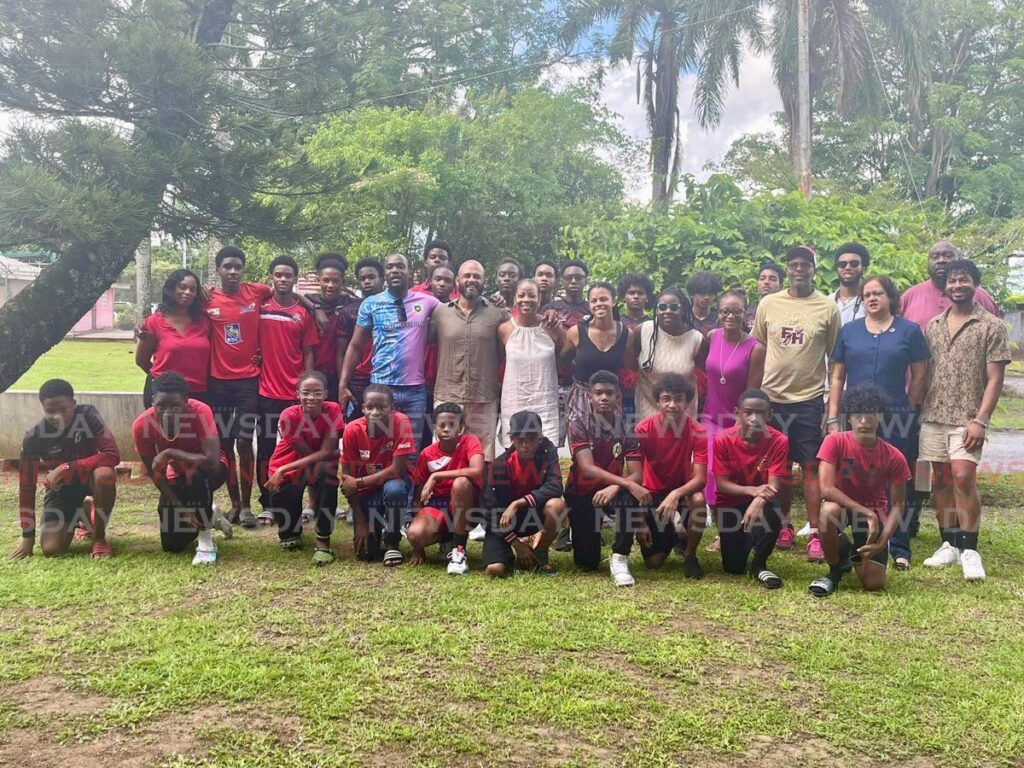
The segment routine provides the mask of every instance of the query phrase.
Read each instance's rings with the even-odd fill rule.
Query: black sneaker
[[[554,550],[561,552],[568,552],[572,550],[572,547],[569,528],[562,527],[559,532],[554,543]]]
[[[683,559],[683,570],[685,578],[694,579],[701,579],[704,575],[704,570],[695,556],[690,556]]]

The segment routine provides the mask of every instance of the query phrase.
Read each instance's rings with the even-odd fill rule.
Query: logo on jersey
[[[360,450],[360,459],[364,461],[369,460],[371,453],[369,450]]]
[[[251,303],[247,305],[240,308],[240,314],[244,314],[251,313],[256,311],[256,303]]]
[[[418,304],[415,304],[413,308],[415,312],[420,313],[422,312],[422,306]]]
[[[805,342],[805,333],[804,329],[795,327],[783,326],[780,331],[781,339],[781,343],[785,346],[803,346]]]
[[[612,453],[613,457],[617,459],[622,456],[623,450],[623,446],[621,442],[616,442],[612,448]]]
[[[207,311],[209,317],[214,318],[220,317],[220,308],[216,307],[208,308]]]
[[[389,440],[386,444],[386,450],[390,450],[389,451],[394,449],[394,442],[393,440]]]
[[[412,449],[412,442],[407,440],[407,441],[400,442],[397,446],[397,450],[407,450]],[[392,445],[389,441],[388,448],[391,449]]]
[[[242,341],[242,337],[239,323],[231,323],[224,326],[224,335],[225,343],[231,345],[239,345]]]

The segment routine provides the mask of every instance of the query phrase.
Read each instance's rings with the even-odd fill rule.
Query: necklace
[[[735,344],[727,360],[723,364],[722,359],[724,352],[724,347],[726,341],[724,331],[722,334],[722,344],[719,349],[719,359],[720,373],[719,384],[724,385],[728,382],[724,374],[727,366],[738,349],[739,346],[742,342],[742,340]]]
[[[876,323],[869,317],[865,317],[865,326],[869,333],[877,336],[887,331],[893,324],[895,317],[891,315],[886,321],[881,324],[876,326],[878,329],[872,329],[872,325]]]

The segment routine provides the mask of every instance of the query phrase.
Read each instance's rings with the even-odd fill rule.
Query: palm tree
[[[609,61],[614,64],[636,60],[637,99],[644,104],[651,135],[652,198],[656,206],[668,206],[677,183],[682,154],[680,138],[679,79],[683,72],[695,71],[697,76],[693,99],[701,128],[713,128],[721,119],[725,92],[729,78],[737,84],[745,41],[757,51],[765,50],[766,40],[757,0],[570,0],[562,36],[566,44],[573,45],[598,24],[614,21],[614,33],[608,47]]]

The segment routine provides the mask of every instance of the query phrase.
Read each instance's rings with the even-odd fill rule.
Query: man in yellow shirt
[[[767,347],[762,389],[770,396],[774,427],[789,437],[789,460],[802,465],[807,518],[811,533],[807,548],[807,560],[824,563],[824,554],[818,535],[818,522],[821,503],[817,456],[824,434],[826,375],[826,357],[832,350],[842,326],[837,304],[812,287],[817,264],[815,251],[807,246],[795,246],[786,253],[788,290],[765,296],[758,305],[752,334]],[[792,498],[792,482],[785,484],[780,497],[784,519],[789,520]],[[777,548],[788,549],[793,545],[793,530],[790,522],[780,533]]]

